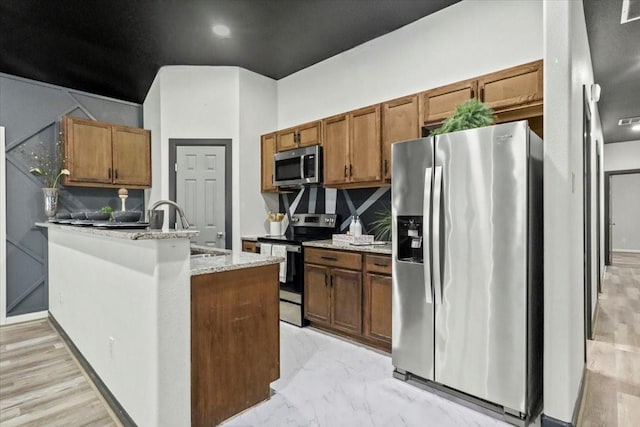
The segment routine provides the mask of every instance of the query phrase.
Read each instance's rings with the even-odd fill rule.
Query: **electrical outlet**
[[[114,337],[109,337],[109,354],[112,359],[114,357],[114,353],[115,339]]]

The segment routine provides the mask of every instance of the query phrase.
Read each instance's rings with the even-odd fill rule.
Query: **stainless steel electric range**
[[[280,320],[302,327],[308,323],[304,318],[304,251],[303,242],[317,240],[330,239],[336,228],[337,220],[336,214],[310,214],[295,214],[291,216],[290,224],[285,235],[258,237],[257,246],[264,254],[265,245],[286,247],[286,274],[281,273],[280,290]]]

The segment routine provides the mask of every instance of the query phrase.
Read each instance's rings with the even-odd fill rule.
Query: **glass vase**
[[[48,218],[54,218],[56,214],[57,209],[58,193],[58,188],[42,188],[44,197],[44,209],[45,213]]]

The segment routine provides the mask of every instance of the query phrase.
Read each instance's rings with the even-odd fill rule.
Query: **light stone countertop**
[[[183,238],[192,238],[199,234],[199,230],[159,230],[137,229],[106,229],[93,226],[78,226],[62,224],[58,224],[49,222],[39,222],[34,225],[39,227],[50,228],[54,228],[67,231],[101,236],[134,240],[174,239]]]
[[[370,253],[376,254],[391,255],[392,253],[392,249],[391,242],[388,242],[384,245],[368,245],[364,246],[348,245],[335,245],[331,239],[325,240],[303,242],[303,246],[308,247],[312,247],[328,249]]]
[[[206,254],[203,258],[196,255],[191,257],[191,276],[248,268],[256,267],[273,264],[278,264],[284,261],[284,258],[251,253],[239,251],[233,251],[202,246],[192,245],[192,252],[201,251]]]

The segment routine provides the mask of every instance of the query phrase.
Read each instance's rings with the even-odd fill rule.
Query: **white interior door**
[[[190,224],[200,231],[199,237],[191,240],[195,243],[225,248],[226,243],[225,226],[225,147],[217,146],[177,146],[176,199],[177,204],[183,208]]]

